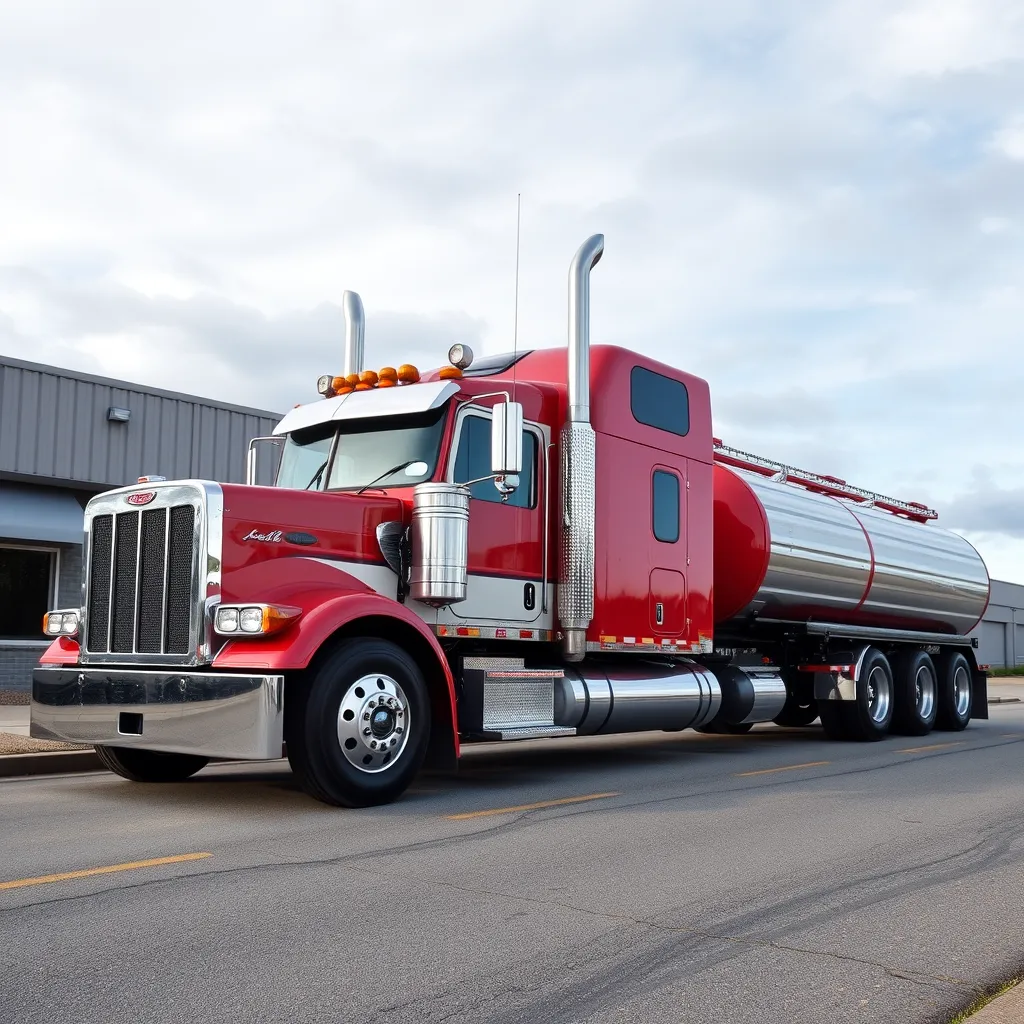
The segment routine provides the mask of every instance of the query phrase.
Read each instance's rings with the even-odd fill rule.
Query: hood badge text
[[[267,543],[280,543],[283,538],[283,531],[273,531],[266,533],[261,533],[254,529],[241,539],[244,541],[255,541]]]

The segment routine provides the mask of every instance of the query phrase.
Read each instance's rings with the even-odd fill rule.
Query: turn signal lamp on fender
[[[76,636],[79,629],[79,610],[54,610],[45,614],[43,618],[43,633],[47,636],[55,637],[60,636]]]
[[[296,607],[265,604],[223,604],[218,607],[215,618],[215,632],[223,636],[258,635],[267,635],[278,632],[294,622],[301,614],[301,609]]]

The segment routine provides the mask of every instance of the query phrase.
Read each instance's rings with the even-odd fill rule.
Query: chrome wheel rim
[[[344,756],[353,767],[362,772],[373,774],[388,770],[400,759],[407,745],[410,726],[410,711],[408,699],[401,686],[387,674],[369,674],[355,681],[348,689],[340,703],[337,721],[337,736]]]
[[[954,703],[958,717],[963,718],[968,712],[971,697],[970,680],[967,670],[961,666],[956,671],[954,677]]]
[[[875,724],[881,724],[887,719],[891,700],[891,686],[887,675],[881,666],[877,666],[871,670],[867,680],[868,710],[870,717]]]
[[[921,720],[926,721],[930,719],[935,705],[936,695],[936,684],[934,675],[928,666],[920,666],[915,679],[917,713]]]

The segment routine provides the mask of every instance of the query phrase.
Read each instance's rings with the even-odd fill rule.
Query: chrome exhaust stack
[[[344,367],[343,373],[345,375],[362,372],[364,356],[365,316],[360,296],[355,292],[346,290],[343,294],[342,301],[345,326]]]
[[[604,236],[596,233],[582,244],[573,258],[569,272],[568,341],[568,413],[560,436],[562,517],[558,607],[564,657],[567,662],[581,662],[586,654],[586,632],[593,617],[594,604],[596,464],[595,434],[590,422],[590,349],[589,325],[590,273],[603,254]]]

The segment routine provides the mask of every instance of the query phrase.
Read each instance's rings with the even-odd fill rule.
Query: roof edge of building
[[[6,355],[0,353],[0,365],[6,365],[15,368],[39,372],[114,388],[121,390],[130,390],[159,397],[191,403],[262,418],[279,419],[283,416],[280,412],[265,410],[219,401],[215,399],[168,390],[124,380],[120,380],[77,370],[29,361]]]

